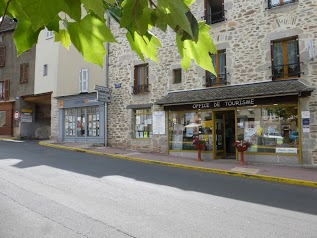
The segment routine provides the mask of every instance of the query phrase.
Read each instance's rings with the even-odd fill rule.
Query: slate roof
[[[5,17],[0,29],[0,32],[12,31],[15,30],[17,23],[17,22],[10,18],[6,16],[7,17]]]
[[[233,85],[220,87],[206,88],[198,90],[192,90],[173,92],[168,93],[166,96],[156,101],[156,104],[161,105],[171,105],[189,103],[199,102],[206,101],[213,101],[235,99],[253,97],[257,97],[266,96],[268,97],[286,95],[299,95],[306,96],[305,94],[311,95],[309,94],[314,90],[297,80],[282,80],[278,81],[269,81],[258,83],[247,84],[239,85]]]

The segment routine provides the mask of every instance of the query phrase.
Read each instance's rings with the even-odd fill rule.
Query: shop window
[[[142,109],[140,110],[135,110],[135,116],[134,114],[135,123],[135,127],[134,132],[135,138],[152,138],[152,113],[151,109]]]
[[[20,64],[20,82],[21,84],[26,83],[28,83],[29,71],[29,63],[24,63]]]
[[[1,45],[3,46],[0,46],[0,67],[4,67],[5,65],[5,56],[6,58],[5,51],[6,53],[5,48],[6,50],[5,46]]]
[[[207,71],[206,72],[206,87],[218,86],[225,85],[227,84],[226,71],[226,54],[224,50],[222,51],[218,51],[218,53],[214,55],[211,55],[211,57],[215,71],[216,71],[217,76],[213,75],[211,72]]]
[[[238,140],[245,140],[250,141],[254,145],[247,150],[250,152],[279,153],[290,153],[297,154],[299,141],[298,132],[298,116],[297,107],[271,107],[256,108],[242,109],[237,110],[237,116],[238,122],[237,126],[238,130]]]
[[[77,114],[76,129],[77,133],[77,137],[85,137],[86,133],[86,121],[85,112],[85,108],[78,108]]]
[[[77,109],[65,109],[64,114],[65,130],[65,136],[68,137],[75,137],[76,129],[76,123]]]
[[[6,127],[6,118],[7,116],[6,111],[0,111],[0,129],[2,127]]]
[[[99,107],[95,106],[97,107],[88,107],[87,110],[87,118],[88,122],[87,129],[87,136],[90,137],[97,137],[100,135],[99,124]]]
[[[80,76],[79,89],[80,93],[84,93],[88,92],[88,79],[89,81],[88,73],[88,69],[82,69],[80,72]]]
[[[272,57],[272,76],[273,80],[280,79],[287,79],[296,77],[300,77],[301,72],[300,71],[299,49],[298,48],[298,37],[295,37],[282,40],[274,41],[271,43]]]
[[[178,69],[173,69],[173,84],[176,84],[181,83],[182,79],[182,71],[179,67]]]
[[[169,112],[169,150],[196,150],[196,148],[193,144],[193,139],[196,137],[207,142],[204,150],[212,151],[212,123],[212,112]]]
[[[280,6],[285,5],[291,3],[297,2],[299,0],[268,0],[268,7],[269,9]]]
[[[205,0],[205,13],[204,18],[207,24],[212,24],[226,20],[225,19],[225,14],[224,5],[224,1],[222,0]]]
[[[3,80],[5,81],[0,81],[0,100],[5,100],[5,101],[9,100],[9,82],[11,81],[7,80]]]
[[[142,93],[149,92],[149,88],[148,73],[148,64],[144,64],[142,65],[138,65],[134,67],[134,79],[133,94],[137,94]]]

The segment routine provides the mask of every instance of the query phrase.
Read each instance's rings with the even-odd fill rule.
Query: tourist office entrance
[[[227,100],[177,105],[165,106],[165,110],[168,111],[169,147],[169,154],[193,158],[196,156],[197,152],[192,140],[197,137],[207,143],[202,154],[203,160],[222,159],[238,159],[233,143],[238,140],[245,140],[250,142],[254,145],[247,150],[245,157],[248,161],[292,164],[296,164],[300,163],[300,126],[298,114],[299,109],[298,98],[298,95],[284,96],[256,98],[251,98],[235,100]]]

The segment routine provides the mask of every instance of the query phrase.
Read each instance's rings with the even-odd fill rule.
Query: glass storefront
[[[239,107],[221,111],[217,110],[173,111],[169,111],[169,151],[177,151],[190,152],[196,150],[192,142],[195,137],[206,141],[205,152],[212,152],[216,158],[235,158],[235,151],[232,145],[235,140],[245,140],[250,142],[254,145],[248,149],[248,153],[297,154],[299,153],[299,138],[298,115],[298,109],[296,105],[263,105],[257,106],[239,108]]]
[[[298,126],[298,112],[296,106],[290,106],[286,107],[282,106],[262,106],[259,108],[253,108],[237,109],[237,134],[238,140],[245,140],[249,141],[254,145],[247,150],[250,152],[279,153],[292,153],[297,154],[298,152],[299,139]]]
[[[76,136],[80,138],[81,137],[98,137],[100,132],[99,131],[99,107],[97,106],[93,106],[91,107],[73,108],[64,110],[64,127],[65,137],[74,137]]]
[[[212,124],[213,124],[211,111],[198,111],[194,112],[169,112],[169,150],[196,150],[195,146],[192,143],[194,138],[197,137],[206,141],[206,151],[212,151]]]

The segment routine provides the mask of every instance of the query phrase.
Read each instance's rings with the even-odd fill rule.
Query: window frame
[[[89,73],[88,69],[82,69],[80,70],[79,83],[79,89],[80,93],[87,93],[89,88]],[[86,85],[85,89],[84,86],[84,85]]]
[[[133,124],[133,138],[138,139],[145,139],[152,138],[153,132],[153,117],[152,109],[150,108],[140,108],[138,109],[134,109],[133,112],[134,117]],[[140,136],[140,131],[137,130],[137,125],[141,125],[141,123],[139,124],[137,124],[137,116],[142,116],[146,118],[147,121],[149,118],[152,123],[152,124],[145,124],[143,128],[145,129],[146,127],[150,128],[146,131],[147,133],[145,138],[145,130],[144,130],[143,131],[143,137]],[[140,119],[141,121],[141,118]],[[152,126],[149,126],[150,125]]]
[[[6,56],[6,47],[4,45],[0,45],[0,67],[4,67],[5,66]]]
[[[133,94],[145,93],[149,92],[149,64],[147,63],[145,64],[135,65],[134,68],[134,81]],[[139,69],[143,68],[142,73],[142,79],[141,77],[142,84],[139,85]]]
[[[178,84],[182,83],[182,69],[180,68],[176,68],[174,69],[173,70],[173,84]],[[178,72],[179,74],[179,79],[177,76]]]
[[[226,68],[226,50],[224,49],[222,50],[218,50],[216,55],[215,53],[215,57],[216,61],[214,64],[216,67],[214,67],[215,71],[217,75],[218,76],[215,76],[215,84],[209,83],[207,83],[208,77],[210,77],[210,75],[212,75],[214,76],[211,72],[207,71],[206,72],[205,79],[206,77],[206,85],[204,86],[209,87],[218,86],[222,86],[227,84],[227,80],[226,73],[227,75]],[[220,70],[219,61],[219,56],[220,54],[224,54],[224,83],[221,82],[220,77],[220,73],[219,75]],[[211,58],[214,55],[210,55]]]
[[[0,84],[2,84],[2,89],[1,91],[3,92],[0,92],[0,100],[4,100],[5,101],[9,100],[10,94],[9,96],[10,90],[10,80],[2,80],[1,82],[0,80]]]
[[[293,3],[298,2],[298,0],[289,0],[289,2],[284,2],[288,0],[279,0],[279,3],[277,4],[272,3],[273,0],[268,0],[268,9],[271,9],[286,5]]]
[[[299,45],[299,40],[298,36],[291,36],[293,37],[289,37],[275,40],[271,41],[271,59],[272,79],[275,80],[286,80],[292,78],[299,78],[301,73],[300,68],[300,64]],[[288,65],[287,45],[287,41],[288,42],[292,40],[295,40],[296,42],[296,54],[297,58],[298,74],[294,76],[294,75],[289,76]],[[278,77],[274,71],[276,66],[274,66],[274,44],[278,44],[276,43],[282,43],[283,55],[283,65],[280,65],[284,67],[283,72],[283,77]]]
[[[24,63],[20,64],[20,84],[28,83],[29,75],[29,63]]]
[[[204,18],[206,22],[206,24],[210,25],[213,24],[220,22],[225,21],[225,13],[224,4],[224,0],[204,0]],[[221,1],[222,9],[222,11],[221,12],[217,12],[213,13],[212,10],[212,2],[215,1]],[[214,21],[211,20],[211,16],[214,14],[218,14],[216,13],[222,13],[222,17]],[[208,11],[210,11],[210,14],[208,14]]]
[[[46,29],[46,39],[50,39],[53,38],[54,34],[53,31],[48,31],[50,30]]]

